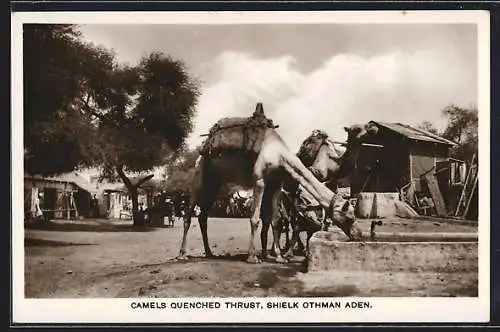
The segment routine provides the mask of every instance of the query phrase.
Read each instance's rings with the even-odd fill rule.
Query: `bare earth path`
[[[127,297],[254,296],[477,296],[477,273],[418,274],[400,273],[375,273],[340,271],[325,273],[304,273],[302,261],[304,257],[298,257],[292,262],[284,265],[271,262],[254,265],[245,263],[248,241],[249,223],[247,219],[224,219],[210,218],[208,227],[209,237],[213,253],[220,256],[213,259],[204,259],[201,235],[195,219],[192,224],[192,228],[188,236],[188,254],[193,257],[187,261],[176,261],[182,235],[182,225],[177,222],[174,228],[151,228],[140,231],[132,229],[130,221],[113,221],[98,219],[79,221],[59,221],[41,229],[25,229],[25,296],[29,298]],[[410,232],[465,232],[478,230],[473,224],[452,221],[389,219],[376,230],[387,232],[399,231]],[[369,221],[363,220],[363,228],[369,230]]]

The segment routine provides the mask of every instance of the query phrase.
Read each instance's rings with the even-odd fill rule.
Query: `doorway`
[[[43,197],[40,203],[41,208],[43,211],[47,219],[54,219],[55,215],[55,209],[57,197],[57,190],[54,188],[44,188],[43,191]]]

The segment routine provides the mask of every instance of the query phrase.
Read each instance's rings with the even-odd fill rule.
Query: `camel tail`
[[[301,184],[304,189],[320,203],[324,208],[328,208],[331,201],[334,195],[329,189],[325,186],[307,169],[296,155],[287,150],[284,154],[282,161],[282,165],[287,172],[297,181]]]

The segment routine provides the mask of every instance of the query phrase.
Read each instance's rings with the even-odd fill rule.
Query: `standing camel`
[[[260,263],[255,251],[255,235],[261,220],[261,215],[265,219],[262,223],[270,223],[272,227],[274,243],[273,248],[277,262],[285,262],[278,247],[280,234],[279,223],[279,201],[283,175],[288,174],[298,183],[325,208],[327,214],[344,232],[350,238],[361,238],[361,231],[354,223],[354,212],[350,203],[332,192],[318,180],[312,174],[302,163],[298,157],[290,151],[273,126],[268,126],[264,131],[260,147],[255,154],[247,152],[238,153],[222,152],[213,155],[201,154],[196,163],[196,171],[191,192],[188,209],[184,221],[184,230],[179,259],[186,259],[187,234],[191,223],[191,217],[194,207],[198,205],[201,211],[198,218],[206,256],[211,258],[212,254],[208,243],[207,228],[208,214],[212,205],[216,198],[221,187],[225,183],[238,183],[245,189],[253,189],[253,204],[250,222],[251,228],[247,262],[252,263]],[[261,103],[259,103],[253,116],[265,117]],[[264,201],[264,193],[267,196]]]

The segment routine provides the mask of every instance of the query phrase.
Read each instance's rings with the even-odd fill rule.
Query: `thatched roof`
[[[87,193],[95,194],[98,192],[97,188],[91,183],[81,176],[76,172],[72,172],[53,176],[49,176],[33,175],[25,174],[24,177],[27,178],[37,180],[49,181],[65,183],[71,183],[73,184],[82,190],[89,192]]]

